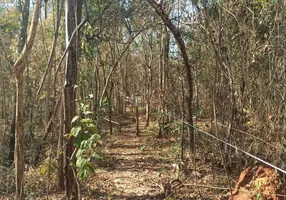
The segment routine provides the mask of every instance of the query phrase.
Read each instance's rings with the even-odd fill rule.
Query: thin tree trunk
[[[58,191],[63,191],[65,190],[64,179],[64,164],[63,147],[63,134],[64,136],[63,123],[64,118],[63,111],[64,111],[63,106],[63,100],[61,100],[60,111],[60,120],[58,140],[57,157],[57,173],[58,183],[57,187]]]
[[[21,24],[20,28],[20,32],[18,40],[18,44],[17,51],[19,55],[20,55],[23,50],[25,44],[27,39],[27,31],[29,15],[30,0],[26,0],[22,5],[22,2],[19,0],[18,3],[18,10],[21,12],[22,16]],[[14,157],[15,142],[16,118],[16,102],[17,96],[16,98],[17,93],[16,89],[16,85],[15,84],[14,100],[12,115],[12,119],[10,129],[10,142],[9,159],[9,163],[10,165],[13,163]]]
[[[12,119],[10,129],[10,136],[9,153],[8,160],[10,167],[13,164],[14,158],[15,140],[15,129],[16,113],[16,97],[17,99],[16,94],[17,94],[16,92],[16,88],[14,88],[15,91],[13,95],[13,102],[12,107],[13,105],[12,115]]]
[[[136,136],[140,136],[139,123],[139,117],[138,102],[138,96],[135,97],[135,102],[136,116]]]
[[[44,83],[47,76],[47,75],[51,76],[49,74],[54,62],[55,52],[56,54],[56,48],[58,36],[59,34],[58,35],[61,19],[61,15],[63,7],[63,0],[60,4],[60,0],[57,0],[57,20],[55,30],[55,36],[53,42],[53,44],[49,59],[47,67],[43,77],[41,81],[40,86],[37,92],[37,96],[40,93]],[[49,79],[50,81],[50,78]]]
[[[30,1],[31,0],[26,0],[24,1],[18,0],[18,8],[20,11],[22,15],[21,25],[20,28],[20,33],[18,43],[18,53],[20,54],[22,51],[26,42],[27,36],[27,31],[29,15]]]
[[[185,136],[184,132],[185,124],[184,122],[185,118],[184,105],[185,101],[184,84],[184,80],[182,75],[181,77],[181,88],[182,92],[181,103],[181,117],[182,121],[181,136],[181,161],[184,162],[184,150]]]
[[[150,119],[150,111],[152,92],[152,85],[153,79],[152,68],[153,58],[152,41],[152,36],[150,36],[147,40],[148,45],[148,49],[146,49],[146,52],[149,52],[150,55],[147,54],[149,53],[145,53],[144,58],[145,56],[146,69],[145,67],[146,82],[145,84],[147,88],[146,93],[146,106],[145,104],[146,112],[145,114],[146,118],[146,127],[150,126],[149,125]]]
[[[23,188],[24,178],[24,165],[23,130],[23,115],[24,109],[23,111],[24,93],[24,80],[23,73],[25,69],[25,65],[27,61],[29,55],[35,38],[39,18],[40,10],[40,0],[35,0],[34,13],[30,29],[29,36],[21,53],[17,59],[14,64],[14,72],[16,79],[16,88],[17,92],[16,97],[16,113],[15,128],[16,126],[15,135],[15,167],[16,189],[16,200],[21,199],[20,200],[24,199],[24,192]]]
[[[23,133],[23,107],[24,93],[23,95],[24,85],[23,72],[22,72],[17,75],[16,80],[16,88],[17,92],[16,97],[17,101],[16,108],[16,121],[15,126],[16,124],[15,135],[15,152],[14,150],[15,156],[15,167],[16,177],[15,175],[16,181],[16,199],[22,200],[24,197],[23,183],[24,177],[24,154]]]
[[[147,74],[147,90],[146,107],[146,127],[150,126],[149,125],[150,117],[150,104],[152,95],[151,91],[152,83],[152,77],[151,66],[148,65],[146,72]]]
[[[187,77],[188,89],[188,102],[187,100],[188,106],[188,122],[190,126],[193,126],[193,112],[192,108],[193,90],[193,85],[192,68],[190,64],[189,63],[189,59],[187,54],[185,45],[184,41],[181,36],[180,31],[175,27],[162,8],[155,0],[147,0],[152,7],[153,7],[156,12],[161,18],[164,23],[169,29],[172,33],[177,43],[182,55],[184,63],[184,65]],[[189,126],[189,136],[190,154],[193,154],[195,150],[194,144],[195,140],[193,128]]]
[[[222,67],[227,75],[230,98],[230,104],[231,112],[227,119],[228,121],[228,128],[226,138],[229,143],[233,129],[232,131],[233,122],[235,117],[236,109],[236,103],[235,101],[233,77],[228,57],[227,48],[222,45],[222,8],[220,8],[219,13],[219,17],[218,36],[218,44],[217,49],[214,42],[214,38],[213,34],[209,34],[207,35],[215,55],[216,62],[219,67]],[[225,161],[227,164],[227,168],[228,172],[231,172],[231,169],[229,163],[227,163],[229,159],[228,158],[228,146],[224,144],[224,157]],[[210,29],[208,18],[206,15],[205,19],[205,23],[207,28]],[[197,10],[199,13],[200,9],[197,4]],[[206,6],[204,3],[203,5],[206,10]]]
[[[169,49],[169,35],[166,26],[162,27],[162,34],[160,46],[161,46],[160,65],[159,71],[160,77],[159,81],[160,89],[160,109],[159,107],[160,113],[160,120],[159,118],[160,124],[159,137],[162,137],[163,131],[163,127],[166,122],[165,111],[165,93],[166,89],[165,84],[165,77],[166,69],[168,65],[169,60],[168,62],[169,56],[168,57]]]
[[[96,119],[97,117],[96,122],[98,126],[99,124],[99,102],[100,86],[100,80],[99,67],[98,54],[96,57],[96,63],[94,68],[95,84],[94,91],[95,89],[94,105],[94,112],[96,115]]]
[[[112,136],[113,132],[112,119],[112,106],[111,102],[112,96],[113,86],[114,88],[113,84],[114,86],[113,82],[111,82],[110,91],[109,90],[109,95],[107,94],[108,103],[109,113],[108,111],[109,121],[109,125],[110,133]]]
[[[118,65],[118,63],[124,54],[129,48],[129,47],[132,43],[135,38],[141,33],[142,29],[134,36],[135,37],[130,38],[127,45],[120,54],[117,58],[113,64],[112,68],[111,69],[105,82],[105,84],[102,92],[100,98],[99,103],[99,107],[103,106],[102,105],[102,102],[105,94],[106,94],[107,87],[109,82],[110,82],[113,72],[114,72]]]
[[[169,51],[170,37],[166,26],[164,26],[164,30],[163,45],[163,66],[162,87],[163,91],[162,98],[162,109],[165,115],[167,112],[168,114],[168,112],[165,101],[165,96],[167,89],[167,76],[169,65]],[[169,119],[168,116],[166,116],[164,115],[164,123],[168,122]]]

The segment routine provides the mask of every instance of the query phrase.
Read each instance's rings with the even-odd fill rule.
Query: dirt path
[[[111,136],[105,145],[103,150],[105,157],[104,166],[97,168],[96,175],[93,180],[95,184],[96,189],[91,196],[92,196],[96,199],[114,199],[118,200],[129,199],[145,199],[163,199],[164,195],[163,195],[161,179],[171,178],[172,174],[172,163],[169,162],[166,155],[170,141],[156,139],[156,133],[145,130],[143,121],[140,122],[141,136],[136,138],[135,129],[135,124],[129,125],[123,128],[121,133],[117,133]]]

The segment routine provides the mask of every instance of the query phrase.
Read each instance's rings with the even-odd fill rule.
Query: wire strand
[[[233,148],[237,151],[239,151],[265,164],[277,170],[278,171],[283,172],[281,173],[286,174],[286,171],[266,161],[260,158],[245,151],[225,141],[207,132],[202,130],[197,127],[190,124],[184,121],[183,123],[197,130],[197,131],[202,133],[208,136],[213,138],[214,139],[223,143]]]
[[[263,139],[251,134],[241,130],[235,128],[231,128],[231,129],[240,133],[242,133],[258,140],[274,148],[278,148],[276,146],[271,144],[268,142],[264,140]],[[218,123],[213,122],[216,124],[223,127],[228,128],[228,126]]]

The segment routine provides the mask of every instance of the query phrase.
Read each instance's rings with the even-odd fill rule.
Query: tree
[[[35,3],[34,12],[32,22],[29,33],[29,36],[25,45],[21,53],[15,62],[13,67],[16,80],[16,92],[17,90],[16,99],[16,116],[15,123],[16,127],[15,132],[15,166],[16,188],[16,199],[24,199],[23,181],[24,175],[24,155],[23,132],[23,114],[24,108],[23,110],[24,94],[24,81],[23,72],[24,72],[28,57],[31,51],[36,34],[39,17],[40,11],[40,0],[36,0]]]
[[[18,38],[18,42],[17,51],[18,55],[20,55],[23,49],[27,39],[27,32],[29,16],[30,0],[26,0],[22,2],[21,0],[17,1],[18,5],[17,7],[21,14],[21,19],[20,32]],[[10,129],[10,142],[9,159],[10,165],[12,164],[14,159],[15,139],[15,134],[16,106],[16,89],[15,87],[14,98],[13,102],[14,102],[12,113],[12,117]]]
[[[147,0],[152,7],[153,7],[156,12],[161,18],[164,23],[169,29],[172,33],[177,43],[182,55],[184,64],[184,68],[186,72],[187,76],[188,90],[188,102],[187,100],[188,108],[188,122],[190,126],[193,126],[193,113],[192,109],[193,89],[193,84],[192,69],[190,65],[188,56],[187,54],[184,40],[182,39],[180,31],[177,29],[164,11],[160,3],[159,5],[155,0]],[[195,148],[194,147],[195,138],[194,137],[194,132],[192,127],[189,127],[189,135],[190,153],[194,153]]]
[[[76,99],[77,77],[77,67],[78,37],[72,37],[73,33],[76,29],[79,22],[77,21],[81,19],[82,0],[77,2],[66,0],[65,6],[66,28],[66,48],[68,48],[66,57],[65,74],[64,97],[64,131],[67,135],[71,130],[71,123],[73,118],[76,114]],[[70,199],[78,199],[78,194],[75,178],[76,178],[72,168],[75,162],[74,151],[74,137],[70,137],[67,142],[66,149],[66,164],[65,168],[66,188],[66,196]]]

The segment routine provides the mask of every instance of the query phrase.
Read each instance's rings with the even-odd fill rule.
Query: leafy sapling
[[[75,116],[72,120],[72,128],[69,137],[74,137],[74,145],[76,148],[75,153],[76,159],[75,168],[76,166],[78,176],[81,181],[85,181],[88,177],[94,173],[94,167],[92,164],[92,159],[98,159],[99,155],[95,152],[93,152],[96,146],[96,145],[100,143],[100,136],[98,133],[98,129],[95,124],[94,120],[91,118],[95,114],[92,112],[87,110],[87,106],[85,104],[81,104],[81,115]]]

